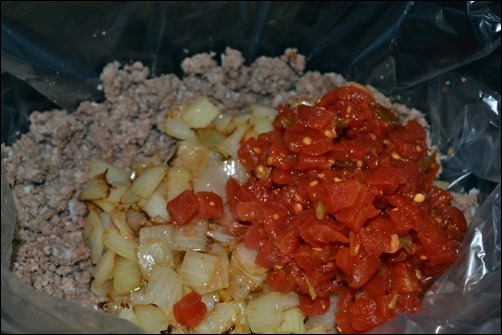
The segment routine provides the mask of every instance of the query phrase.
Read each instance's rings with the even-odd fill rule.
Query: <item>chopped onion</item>
[[[177,139],[181,140],[198,141],[195,132],[183,121],[179,119],[175,118],[167,118],[164,124],[164,129],[165,133]]]
[[[225,334],[230,332],[234,330],[235,326],[239,319],[243,317],[239,307],[235,302],[225,302],[221,303],[217,303],[212,311],[208,313],[203,321],[194,329],[195,333],[204,334]]]
[[[274,292],[264,295],[262,295],[250,301],[247,307],[247,316],[250,328],[253,333],[264,333],[275,329],[280,326],[283,320],[283,315],[281,311],[281,301],[279,293]]]
[[[82,201],[86,200],[103,199],[109,196],[109,186],[105,178],[104,174],[99,174],[90,179],[84,186],[78,197],[78,199]]]
[[[91,201],[105,212],[109,213],[113,211],[115,209],[115,205],[107,201],[109,200],[105,199],[95,199]]]
[[[182,281],[179,275],[167,266],[161,265],[157,265],[151,270],[149,281],[146,287],[146,290],[144,298],[146,303],[152,303],[160,307],[167,316],[172,315],[172,309],[174,304],[182,298]]]
[[[194,218],[184,225],[180,227],[175,227],[172,240],[172,249],[182,251],[201,251],[206,249],[207,239],[206,235],[208,230],[208,224],[207,220],[198,217],[194,217]]]
[[[191,287],[200,294],[212,292],[210,285],[211,280],[220,260],[215,256],[198,252],[191,251],[187,251],[184,257],[180,267],[179,273],[183,281],[183,283]]]
[[[106,232],[111,229],[116,229],[113,224],[108,213],[104,212],[100,212],[99,215],[100,218],[102,223],[104,232]]]
[[[231,176],[240,182],[246,181],[249,175],[243,166],[238,160],[229,159],[224,161],[219,161],[209,162],[205,165],[201,167],[194,173],[193,188],[194,192],[205,191],[211,191],[217,194],[226,202],[226,195],[225,186],[228,179]]]
[[[119,232],[121,236],[125,239],[126,239],[130,240],[135,238],[135,236],[133,232],[129,226],[126,220],[126,213],[122,211],[116,211],[109,213],[110,218],[112,222]]]
[[[103,236],[104,228],[98,213],[94,206],[89,206],[89,211],[88,215],[85,219],[83,230],[83,239],[85,244],[89,249],[92,263],[97,264],[103,252]]]
[[[132,191],[130,187],[124,193],[121,198],[120,201],[122,204],[133,204],[141,200],[141,197]]]
[[[134,310],[131,308],[122,308],[118,314],[118,317],[129,321],[135,324],[138,324],[138,322],[135,316]]]
[[[136,261],[136,248],[138,247],[138,243],[136,239],[126,239],[115,229],[110,229],[104,233],[103,241],[105,246],[109,249],[113,251],[117,254],[132,261]]]
[[[145,213],[146,212],[140,211],[137,209],[129,208],[125,214],[127,215],[125,217],[127,224],[135,236],[138,236],[140,230],[144,225],[148,224],[148,220]]]
[[[208,126],[220,113],[217,107],[210,102],[207,97],[199,96],[194,100],[187,105],[181,112],[180,118],[191,128],[204,128]]]
[[[94,273],[94,284],[99,286],[105,283],[105,281],[113,277],[113,270],[115,265],[115,261],[116,255],[113,251],[107,249],[103,254],[96,266]]]
[[[232,254],[232,255],[243,270],[252,275],[260,275],[266,273],[267,269],[259,266],[255,264],[255,260],[257,255],[257,250],[248,248],[241,242],[236,248]]]
[[[229,285],[227,290],[234,300],[238,302],[242,301],[248,296],[250,292],[257,288],[254,283],[244,271],[239,267],[233,265],[235,264],[231,262],[230,269]]]
[[[300,304],[299,297],[296,292],[290,292],[285,294],[281,294],[281,302],[282,310],[287,310],[292,308],[299,307]]]
[[[130,180],[130,174],[124,170],[106,162],[100,159],[92,158],[90,161],[89,173],[90,177],[93,177],[106,172],[106,180],[109,184],[122,183],[128,183]]]
[[[248,125],[243,125],[238,127],[233,133],[220,143],[218,146],[219,151],[228,158],[232,158],[237,159],[238,157],[237,152],[239,148],[241,140],[248,129]]]
[[[160,237],[156,239],[148,239],[147,243],[140,245],[137,249],[137,257],[140,268],[142,273],[145,278],[148,278],[152,269],[156,265],[165,265],[171,268],[175,267],[174,266],[174,260],[172,254],[167,245]]]
[[[283,321],[280,327],[280,331],[293,334],[302,334],[305,330],[305,326],[304,321],[305,317],[301,314],[300,308],[293,308],[287,310],[283,312]]]
[[[227,288],[229,285],[229,263],[227,254],[222,254],[217,256],[218,260],[213,273],[209,281],[208,285],[204,287],[203,292],[210,292],[219,290]]]
[[[169,248],[172,248],[172,240],[174,232],[174,228],[173,225],[158,225],[154,226],[144,227],[140,229],[139,236],[139,241],[140,245],[146,245],[152,241],[154,242],[158,239],[164,240]]]
[[[172,162],[173,166],[180,166],[188,169],[192,171],[196,171],[200,166],[205,165],[209,158],[209,152],[208,148],[204,145],[198,143],[194,143],[189,141],[182,141],[177,144],[176,158]]]
[[[168,176],[167,187],[167,200],[169,201],[171,200],[181,193],[186,190],[191,189],[191,182],[192,176],[191,172],[187,169],[182,167],[173,167],[169,169],[167,176]]]
[[[167,317],[162,310],[162,309],[152,304],[146,305],[135,305],[133,308],[136,321],[137,319],[137,324],[147,333],[153,334],[155,333],[159,333],[163,330],[167,329],[169,323]]]
[[[91,292],[92,292],[97,295],[102,297],[110,295],[112,291],[112,280],[106,280],[104,283],[100,284],[95,281],[92,282],[91,287]]]
[[[118,204],[123,196],[127,190],[129,185],[129,182],[126,183],[122,182],[117,182],[110,185],[110,192],[108,198],[106,199],[109,203],[114,204]]]
[[[167,171],[167,166],[163,165],[157,165],[146,169],[137,177],[131,185],[130,188],[131,191],[136,194],[143,198],[149,198],[158,186],[164,177]]]
[[[115,262],[113,274],[113,294],[118,295],[125,294],[130,292],[136,289],[140,286],[142,278],[140,270],[138,266],[137,262],[121,257],[118,257]]]

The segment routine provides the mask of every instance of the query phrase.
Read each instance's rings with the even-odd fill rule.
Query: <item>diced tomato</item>
[[[347,312],[347,316],[354,330],[358,332],[364,332],[370,330],[381,322],[377,316],[377,305],[375,300],[373,299],[361,297],[354,302],[349,308]]]
[[[359,182],[355,180],[350,179],[331,183],[325,183],[324,187],[326,191],[326,195],[327,197],[325,201],[326,209],[328,213],[333,214],[339,211],[339,210],[351,207],[355,205],[361,186]]]
[[[358,236],[362,246],[367,252],[376,257],[379,257],[383,252],[394,253],[400,248],[398,237],[390,219],[379,215],[377,218],[373,219],[359,232]]]
[[[250,225],[244,236],[244,244],[249,248],[255,249],[262,245],[265,240],[267,239],[267,235],[264,228],[263,229],[263,224],[259,223],[255,223]]]
[[[418,239],[422,245],[426,256],[432,266],[443,264],[451,264],[458,257],[453,243],[443,234],[429,215],[424,215],[424,224],[417,234]]]
[[[182,225],[186,224],[198,211],[199,207],[199,203],[197,198],[193,191],[189,190],[185,190],[177,196],[167,203],[167,209],[171,219],[172,219],[175,224]]]
[[[256,264],[269,269],[267,284],[272,290],[284,293],[294,290],[300,297],[300,309],[305,316],[320,314],[328,309],[330,294],[338,294],[336,318],[338,329],[343,333],[365,332],[400,313],[418,311],[422,296],[438,275],[442,274],[455,259],[466,229],[465,218],[459,209],[451,205],[452,195],[431,185],[440,167],[425,142],[426,131],[416,120],[401,125],[393,111],[377,104],[369,91],[360,85],[353,83],[328,92],[314,104],[280,105],[273,123],[274,130],[242,141],[238,154],[251,177],[241,185],[232,177],[226,184],[228,205],[235,219],[228,230],[238,231],[246,247],[257,250]],[[259,165],[271,172],[263,176],[256,173]],[[206,216],[203,208],[198,208],[199,215]]]
[[[355,256],[351,254],[349,247],[344,247],[339,250],[336,256],[336,264],[344,273],[349,286],[358,289],[369,281],[377,271],[381,261],[378,258],[364,252],[364,250],[360,250]]]
[[[194,328],[198,326],[204,319],[207,312],[207,308],[201,298],[201,295],[194,291],[193,291],[186,295],[180,300],[173,305],[173,313],[176,321],[185,326]]]
[[[295,286],[295,282],[290,278],[291,274],[281,269],[279,270],[273,270],[268,273],[266,281],[273,291],[275,291],[283,293],[287,293],[293,290]]]
[[[330,306],[330,302],[329,297],[318,297],[313,300],[310,296],[304,295],[300,295],[300,309],[301,313],[305,316],[309,316],[322,314],[328,310]]]
[[[396,167],[392,167],[382,166],[372,173],[368,180],[368,184],[379,189],[385,195],[393,194],[402,182],[402,178],[400,173],[400,169]]]
[[[265,268],[270,268],[279,263],[280,262],[279,251],[271,240],[266,240],[263,245],[259,247],[257,256],[255,262],[258,265]]]
[[[223,215],[223,201],[220,196],[213,192],[201,192],[203,191],[195,193],[198,201],[198,213],[200,217],[207,219],[220,219]]]
[[[236,216],[240,221],[249,222],[256,222],[259,214],[263,206],[259,201],[247,201],[243,202],[238,202],[235,207]]]

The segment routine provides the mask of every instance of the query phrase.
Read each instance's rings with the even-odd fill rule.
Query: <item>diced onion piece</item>
[[[212,311],[208,313],[203,321],[194,329],[195,333],[204,334],[225,334],[230,332],[234,329],[237,322],[240,318],[242,318],[240,310],[238,306],[235,302],[224,302],[222,303],[217,303]]]
[[[169,248],[172,248],[172,240],[174,232],[174,227],[171,225],[158,225],[156,226],[143,227],[140,231],[139,236],[139,241],[140,245],[145,245],[151,242],[155,242],[158,239],[164,240]]]
[[[294,292],[290,292],[285,294],[281,294],[281,302],[282,310],[286,310],[300,306],[299,296]]]
[[[251,120],[254,127],[254,131],[256,135],[268,132],[273,130],[273,121],[278,113],[277,110],[263,106],[259,105],[253,105],[251,108]]]
[[[112,184],[110,188],[110,192],[108,197],[106,200],[110,203],[114,204],[118,204],[123,196],[127,190],[129,185],[129,183],[118,182],[113,184]]]
[[[162,309],[152,304],[146,305],[135,305],[133,308],[136,321],[137,319],[137,324],[147,333],[153,334],[155,333],[159,333],[163,330],[167,329],[169,323],[166,314],[162,310]]]
[[[135,324],[138,324],[138,322],[135,316],[134,310],[131,308],[122,308],[118,314],[118,317],[129,321]]]
[[[145,297],[146,293],[146,285],[143,285],[141,288],[135,291],[131,292],[129,296],[131,304],[133,305],[144,304],[146,303]]]
[[[176,157],[173,161],[173,166],[178,166],[182,167],[187,168],[192,171],[196,171],[200,166],[205,165],[209,158],[209,151],[206,146],[188,141],[182,141],[178,143],[176,154]]]
[[[181,193],[186,190],[191,189],[191,184],[192,174],[188,169],[180,167],[173,167],[168,170],[167,199],[169,201],[171,200]]]
[[[156,239],[149,239],[146,244],[141,244],[137,249],[137,256],[139,265],[142,273],[145,278],[148,278],[152,269],[156,265],[165,265],[173,269],[174,264],[174,260],[172,254],[167,245],[160,237]]]
[[[213,125],[218,132],[224,134],[224,135],[229,134],[235,129],[235,125],[231,125],[232,118],[231,116],[224,114],[219,114],[213,121]]]
[[[150,274],[149,282],[146,287],[145,297],[145,302],[154,304],[160,307],[167,316],[172,315],[172,309],[174,304],[182,298],[182,281],[179,275],[167,266],[159,265],[153,268]]]
[[[222,197],[223,201],[226,202],[226,195],[225,186],[228,179],[231,176],[240,182],[246,181],[249,175],[243,166],[238,160],[229,159],[224,161],[208,162],[205,166],[201,167],[196,171],[194,173],[193,188],[194,192],[206,191],[210,191],[215,193]]]
[[[187,140],[195,142],[198,141],[195,132],[183,121],[179,119],[173,118],[167,118],[164,124],[164,129],[165,133],[171,136],[180,140]]]
[[[207,239],[206,235],[208,230],[208,224],[207,220],[197,217],[195,217],[188,222],[188,223],[184,225],[179,227],[175,227],[173,234],[172,243],[172,249],[182,251],[200,251],[206,249]]]
[[[117,254],[132,261],[136,261],[136,249],[138,246],[137,240],[133,239],[126,239],[115,229],[110,229],[104,233],[103,239],[105,247],[113,251]]]
[[[255,264],[255,260],[257,255],[257,250],[248,248],[243,244],[245,243],[240,243],[237,247],[233,252],[232,255],[243,270],[252,275],[260,275],[266,273],[267,269],[259,266]]]
[[[253,129],[255,134],[257,135],[271,131],[274,129],[272,123],[269,119],[262,117],[254,117],[253,120]]]
[[[278,114],[277,110],[272,108],[260,105],[255,105],[251,106],[251,113],[252,117],[258,117],[265,118],[271,121],[272,122]]]
[[[183,283],[191,287],[200,294],[203,294],[211,292],[210,287],[211,278],[216,270],[219,260],[217,256],[191,251],[187,251],[184,257],[180,267],[179,273],[183,281]]]
[[[158,165],[145,169],[134,181],[130,187],[131,191],[136,194],[143,198],[149,198],[158,186],[164,177],[167,171],[167,166],[163,165]]]
[[[237,152],[239,148],[241,140],[248,129],[248,125],[242,125],[237,127],[235,131],[218,145],[219,151],[228,158],[232,158],[237,159],[238,157]]]
[[[109,213],[113,211],[115,209],[115,205],[107,201],[109,200],[105,199],[95,199],[91,201],[105,212]]]
[[[313,328],[306,330],[305,330],[303,334],[327,334],[327,330],[323,327],[322,326],[318,326],[318,327]]]
[[[103,174],[95,176],[88,181],[84,186],[80,194],[79,193],[78,199],[82,201],[86,200],[103,199],[109,196],[109,186]]]
[[[106,280],[111,279],[113,275],[113,270],[115,265],[115,261],[116,255],[113,251],[107,249],[103,254],[95,268],[94,275],[94,284],[99,286],[104,284]]]
[[[116,229],[113,224],[108,213],[104,212],[100,212],[99,215],[103,226],[104,232],[106,232],[111,229]]]
[[[130,292],[136,289],[140,286],[142,277],[141,278],[141,273],[137,263],[128,259],[122,257],[118,257],[115,262],[113,274],[113,294],[118,295],[125,294]]]
[[[237,266],[233,266],[235,263],[231,263],[230,268],[230,272],[229,285],[227,291],[232,297],[235,301],[239,302],[244,300],[249,294],[252,291],[256,288],[255,284],[253,282],[241,268]]]
[[[228,257],[225,253],[217,256],[219,258],[212,276],[207,286],[203,288],[204,293],[211,292],[227,288],[229,285],[229,264]]]
[[[90,288],[93,293],[100,297],[105,297],[110,295],[112,291],[112,280],[106,280],[103,284],[99,284],[95,281],[93,281]]]
[[[140,199],[141,201],[141,196],[138,195],[132,191],[130,186],[122,196],[120,200],[121,203],[124,204],[132,204],[137,203]]]
[[[302,314],[299,308],[293,308],[287,310],[283,312],[283,321],[280,327],[280,329],[282,332],[294,334],[302,334],[305,330],[305,326],[304,321],[305,317]]]
[[[110,213],[109,214],[110,218],[112,222],[119,232],[121,236],[125,239],[134,239],[135,237],[133,232],[129,226],[126,220],[126,213],[122,211],[114,211]]]
[[[247,316],[250,328],[253,333],[265,333],[275,329],[281,325],[283,318],[281,308],[280,293],[275,292],[264,295],[262,295],[250,301],[247,307]]]
[[[132,207],[126,210],[126,220],[127,224],[130,228],[134,235],[134,236],[138,236],[140,230],[144,225],[148,224],[148,220],[146,214],[142,211]]]
[[[167,210],[167,199],[161,192],[157,190],[151,196],[143,205],[143,210],[147,213],[150,218],[157,220],[157,222],[166,222],[170,220],[169,214]]]
[[[85,244],[89,249],[92,263],[95,264],[98,262],[103,252],[103,236],[104,228],[98,213],[94,206],[89,206],[89,211],[88,215],[85,219],[83,230],[83,239]]]
[[[194,100],[189,103],[181,112],[180,118],[191,128],[204,128],[210,125],[210,124],[220,113],[217,107],[210,102],[207,97],[199,96]]]
[[[305,325],[308,330],[316,328],[321,327],[327,330],[333,329],[335,326],[335,311],[336,313],[338,299],[336,295],[332,294],[330,297],[330,306],[327,311],[322,314],[318,315],[309,316],[309,317]]]
[[[89,175],[92,177],[104,173],[106,170],[106,180],[109,184],[120,183],[128,183],[130,180],[130,173],[120,168],[106,162],[100,159],[92,158],[90,161]]]

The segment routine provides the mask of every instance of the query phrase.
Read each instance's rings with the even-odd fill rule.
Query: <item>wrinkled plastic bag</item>
[[[430,121],[432,141],[444,152],[454,152],[444,160],[441,178],[450,182],[450,190],[467,192],[473,188],[478,188],[481,204],[469,228],[460,260],[431,287],[418,314],[402,315],[373,330],[379,333],[501,333],[501,244],[500,55],[500,2],[158,2],[112,2],[84,3],[8,2],[2,3],[2,142],[10,144],[27,128],[27,116],[34,109],[43,110],[55,106],[72,110],[83,100],[103,99],[96,87],[102,67],[113,59],[125,63],[140,60],[151,69],[151,74],[180,73],[179,63],[187,56],[200,52],[214,51],[220,53],[228,46],[240,50],[249,63],[259,55],[278,56],[288,47],[294,47],[307,57],[307,70],[340,73],[349,79],[373,85],[392,99],[422,110]],[[23,283],[8,270],[15,219],[15,211],[11,193],[2,173],[1,233],[1,321],[2,333],[139,333],[139,329],[125,321],[39,292]]]

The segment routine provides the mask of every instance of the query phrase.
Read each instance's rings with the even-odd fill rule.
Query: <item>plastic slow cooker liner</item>
[[[96,88],[102,67],[113,59],[128,63],[138,59],[151,68],[152,75],[172,72],[180,74],[179,64],[183,58],[199,52],[213,51],[220,53],[228,46],[240,50],[249,63],[261,55],[278,56],[288,47],[294,47],[307,58],[307,70],[340,73],[348,79],[375,86],[394,100],[424,111],[430,123],[433,142],[444,152],[453,150],[454,154],[444,161],[441,178],[450,182],[450,190],[467,192],[473,188],[478,190],[481,203],[468,230],[459,260],[429,290],[418,313],[401,315],[374,329],[374,333],[500,333],[501,321],[501,205],[500,92],[494,91],[484,83],[500,80],[500,57],[493,57],[497,50],[500,56],[500,2],[391,2],[146,2],[55,3],[33,2],[2,2],[2,142],[10,144],[27,128],[27,116],[34,109],[42,110],[55,106],[72,110],[83,100],[102,100]],[[2,172],[1,205],[1,330],[10,333],[141,333],[140,329],[126,321],[37,291],[24,283],[9,270],[16,211],[11,192]],[[493,69],[493,73],[482,73],[475,70],[480,66]]]

